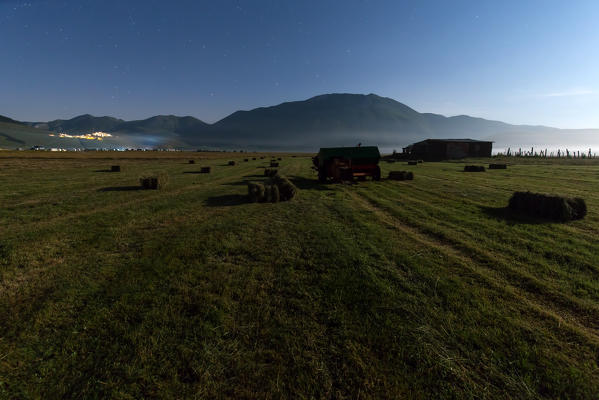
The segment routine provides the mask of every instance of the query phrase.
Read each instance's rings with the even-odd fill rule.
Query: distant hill
[[[397,140],[399,135],[422,134],[430,133],[421,114],[407,106],[394,100],[373,95],[329,94],[314,97],[304,101],[287,102],[276,106],[259,108],[249,111],[238,111],[214,124],[211,129],[219,140],[247,145],[278,146],[282,143],[292,146],[309,147],[313,148],[322,145],[354,145],[360,141],[377,142],[384,138]]]
[[[375,144],[383,147],[400,149],[407,144],[428,138],[463,138],[484,139],[500,141],[503,134],[510,134],[512,138],[522,136],[524,142],[527,135],[546,135],[560,133],[558,129],[539,126],[512,125],[501,122],[466,116],[447,117],[430,113],[421,113],[395,100],[371,94],[367,95],[353,94],[327,94],[301,101],[287,102],[276,106],[259,108],[248,111],[238,111],[210,126],[211,134],[206,134],[202,137],[192,137],[187,139],[191,144],[209,141],[216,145],[234,143],[250,147],[275,148],[287,147],[302,150],[308,150],[323,146],[354,145],[358,143]]]
[[[6,117],[0,116],[0,148],[8,149],[21,148],[28,148],[35,145],[41,145],[45,146],[57,141],[58,138],[53,138],[49,136],[50,132],[43,130],[34,128]]]
[[[183,117],[179,117],[171,115],[165,116],[156,116],[147,119],[120,123],[110,132],[137,133],[172,133],[190,135],[205,131],[209,124],[189,116]]]
[[[0,122],[5,123],[10,123],[22,125],[24,123],[19,122],[7,117],[0,115]]]
[[[599,142],[596,138],[599,130],[563,130],[541,126],[515,125],[463,115],[450,117],[429,113],[421,113],[395,100],[371,94],[325,94],[301,101],[287,102],[274,106],[236,112],[211,125],[189,116],[160,115],[143,120],[127,121],[107,116],[97,117],[87,114],[68,120],[26,123],[27,128],[34,127],[42,131],[82,134],[100,131],[111,133],[115,137],[101,143],[85,141],[82,146],[115,147],[169,147],[190,148],[205,147],[313,151],[322,146],[351,146],[360,143],[378,145],[386,149],[398,149],[410,143],[428,138],[466,138],[492,140],[496,142],[495,147],[526,146],[533,144],[557,146],[579,143],[584,146]],[[30,139],[13,133],[12,139],[15,144],[19,139],[27,145],[31,144]],[[6,117],[1,117],[11,124],[20,124]]]
[[[116,128],[120,124],[124,122],[123,120],[107,116],[101,117],[95,117],[89,114],[85,114],[68,120],[60,120],[62,119],[46,122],[42,122],[26,123],[29,125],[38,128],[49,130],[53,132],[72,134],[83,134],[97,132],[110,132]]]

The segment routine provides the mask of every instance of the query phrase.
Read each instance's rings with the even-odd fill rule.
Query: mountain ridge
[[[330,93],[314,96],[305,100],[284,102],[276,105],[236,111],[210,125],[192,116],[159,115],[140,120],[128,121],[108,116],[96,117],[87,113],[68,120],[61,119],[45,122],[24,122],[27,126],[50,131],[72,134],[84,134],[99,131],[115,134],[114,140],[140,146],[176,146],[184,148],[206,147],[229,148],[244,147],[249,148],[309,150],[324,146],[354,145],[360,142],[395,148],[426,138],[450,138],[463,137],[499,141],[509,137],[514,141],[529,142],[531,138],[543,142],[545,135],[561,136],[582,135],[583,131],[566,130],[538,125],[514,125],[503,122],[465,115],[448,116],[432,113],[422,113],[394,99],[373,94]],[[587,133],[599,132],[591,129]]]

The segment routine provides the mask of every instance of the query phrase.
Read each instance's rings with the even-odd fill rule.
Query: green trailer
[[[356,147],[321,148],[317,156],[313,158],[314,167],[318,172],[319,181],[324,182],[330,179],[336,181],[352,180],[356,177],[360,179],[365,179],[368,175],[374,180],[380,180],[381,173],[379,163],[381,157],[378,147],[374,146]]]

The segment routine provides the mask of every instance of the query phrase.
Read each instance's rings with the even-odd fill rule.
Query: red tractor
[[[361,179],[365,179],[368,175],[374,180],[380,180],[381,172],[378,164],[380,159],[380,153],[377,146],[367,146],[363,147],[350,147],[328,148],[321,148],[317,156],[313,158],[314,167],[318,172],[318,178],[320,182],[325,182],[330,179],[338,182],[342,181],[353,180],[355,176]]]

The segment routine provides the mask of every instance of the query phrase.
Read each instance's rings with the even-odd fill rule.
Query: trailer
[[[381,157],[378,147],[374,146],[354,147],[321,148],[317,156],[313,158],[314,167],[317,171],[319,181],[324,183],[328,180],[332,180],[337,182],[351,180],[355,178],[364,179],[369,176],[374,180],[380,180],[381,172],[380,168],[378,164]]]

